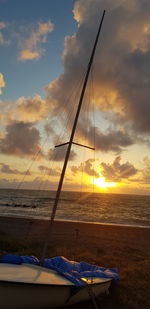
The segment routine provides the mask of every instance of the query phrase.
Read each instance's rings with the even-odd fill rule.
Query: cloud
[[[30,156],[35,155],[35,153],[39,153],[39,158],[43,156],[43,154],[40,147],[40,135],[38,129],[33,126],[32,123],[27,123],[20,121],[22,122],[13,121],[15,122],[12,122],[6,126],[6,131],[5,136],[0,139],[0,151],[2,154],[13,155],[21,157]]]
[[[104,134],[100,132],[96,134],[98,135],[96,137],[97,139],[97,143],[98,149],[107,151],[109,150],[117,152],[121,151],[121,148],[124,148],[133,144],[134,143],[133,140],[128,134],[118,130],[119,131],[109,130],[108,133]]]
[[[1,172],[3,173],[10,174],[23,175],[27,174],[25,175],[31,175],[29,171],[26,171],[22,172],[17,169],[12,169],[8,164],[0,163],[1,168]]]
[[[48,33],[52,32],[54,28],[54,26],[51,22],[51,21],[46,22],[48,23],[38,23],[37,28],[36,30],[32,30],[30,37],[27,39],[22,40],[18,43],[21,47],[20,53],[19,56],[19,60],[23,61],[37,59],[35,60],[39,59],[44,51],[44,49],[40,46],[48,41],[47,40]]]
[[[44,99],[40,98],[42,97],[38,95],[34,96],[36,97],[30,98],[21,97],[16,101],[16,105],[15,112],[18,116],[20,121],[21,120],[27,122],[32,122],[39,121],[46,118],[48,113],[48,107]]]
[[[103,162],[101,164],[102,169],[103,169],[101,173],[106,179],[108,181],[120,182],[123,179],[127,179],[135,175],[138,171],[133,165],[129,162],[128,161],[122,164],[120,163],[121,159],[121,158],[119,155],[118,158],[117,156],[112,164],[107,164]]]
[[[48,124],[45,124],[46,128],[45,127],[45,131],[47,134],[50,129],[50,125],[54,125],[54,122],[57,122],[51,119],[51,113],[53,109],[53,106],[48,104],[46,100],[44,99],[39,95],[35,95],[34,97],[20,97],[14,102],[8,101],[4,101],[0,100],[0,108],[1,112],[0,115],[0,119],[6,122],[7,123],[13,120],[27,122],[31,123],[29,122],[34,122],[38,123],[42,121],[47,119],[50,114],[50,120],[49,129],[48,128]],[[1,83],[1,87],[3,85],[4,88],[4,83]]]
[[[1,96],[2,92],[1,88],[4,88],[6,84],[5,83],[4,77],[2,73],[0,71],[0,94]]]
[[[41,55],[39,52],[40,51],[34,51],[26,50],[22,50],[20,54],[20,60],[24,60],[22,61],[28,60],[39,59]]]
[[[42,165],[41,165],[37,168],[39,168],[39,170],[43,172],[44,170],[44,174],[52,176],[60,176],[60,169],[58,168],[50,168],[46,166]]]
[[[67,150],[66,146],[61,146],[63,147],[55,148],[55,151],[54,149],[50,149],[48,153],[48,159],[54,161],[64,161],[65,155]],[[76,157],[76,153],[73,151],[75,150],[71,150],[69,158],[69,161],[73,161]]]
[[[149,157],[145,157],[144,160],[143,165],[145,166],[143,167],[145,168],[141,169],[140,173],[139,177],[140,175],[140,180],[141,182],[146,184],[150,184],[150,159]]]
[[[6,23],[2,22],[0,22],[0,30],[6,28]]]
[[[113,130],[108,129],[106,133],[99,132],[99,139],[108,150],[113,150],[117,151],[136,142],[135,135],[145,136],[149,136],[150,130],[150,123],[149,119],[150,109],[150,95],[149,91],[150,77],[150,43],[149,39],[150,35],[150,25],[149,18],[150,2],[137,0],[131,1],[95,0],[79,0],[75,2],[74,11],[74,17],[78,24],[78,28],[75,34],[65,38],[65,45],[63,55],[64,73],[46,87],[47,96],[47,100],[55,102],[55,113],[64,108],[69,113],[71,104],[77,104],[77,100],[72,100],[71,96],[75,90],[80,93],[77,83],[85,73],[100,18],[100,13],[106,7],[106,14],[99,43],[97,48],[93,66],[94,66],[94,97],[90,100],[94,101],[96,111],[104,113]],[[80,126],[86,126],[85,122],[80,121]],[[70,97],[70,103],[67,105],[66,98]],[[111,146],[111,137],[113,138]]]
[[[6,45],[8,43],[4,38],[3,34],[0,32],[0,45]]]
[[[52,134],[52,136],[56,136],[55,130],[56,122],[56,121],[52,119],[52,120],[46,123],[44,127],[45,131],[47,136],[50,137]]]
[[[9,43],[9,42],[7,39],[6,41],[2,32],[0,32],[0,45],[4,46],[2,45],[8,45]],[[5,29],[7,26],[7,24],[3,22],[0,22],[0,30]]]
[[[83,172],[89,175],[90,176],[96,177],[97,178],[99,177],[99,173],[97,172],[96,171],[93,167],[94,161],[96,160],[92,159],[88,159],[88,160],[80,164],[80,166],[73,166],[72,165],[71,170],[75,175],[78,172]]]
[[[109,128],[104,132],[103,132],[97,127],[95,128],[91,126],[89,130],[88,135],[86,133],[86,128],[84,124],[84,128],[82,125],[82,129],[80,125],[80,136],[83,136],[83,138],[86,136],[87,141],[89,145],[93,145],[93,139],[94,137],[96,150],[99,150],[105,152],[111,151],[116,152],[121,152],[124,148],[133,144],[134,144],[134,140],[133,139],[128,133],[121,130],[114,130]]]
[[[7,123],[13,120],[14,120],[15,113],[14,112],[14,107],[12,103],[13,102],[0,100],[0,120],[2,125],[2,120],[5,123]]]

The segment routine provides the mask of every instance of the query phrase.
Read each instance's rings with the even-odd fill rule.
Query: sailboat
[[[9,255],[5,256],[0,259],[0,301],[2,309],[36,309],[61,307],[92,299],[92,300],[96,309],[97,308],[95,299],[99,294],[108,293],[112,282],[113,278],[118,279],[118,275],[115,271],[87,264],[83,262],[79,263],[74,261],[68,261],[67,259],[60,257],[49,259],[45,259],[49,237],[52,229],[58,203],[65,173],[71,149],[78,120],[85,91],[98,40],[104,18],[105,12],[104,10],[100,23],[95,42],[91,55],[82,89],[78,106],[69,142],[67,144],[67,150],[55,200],[50,220],[49,221],[47,234],[42,256],[40,261],[33,257],[25,257],[13,255]]]

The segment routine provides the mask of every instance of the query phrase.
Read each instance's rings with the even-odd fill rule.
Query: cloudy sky
[[[64,185],[64,190],[94,190],[99,192],[139,194],[150,194],[150,62],[150,0],[75,0],[41,0],[0,0],[1,19],[0,24],[0,165],[0,188],[26,188],[56,189],[67,146],[54,149],[54,146],[68,141],[69,136],[87,66],[99,23],[104,9],[106,13],[94,61],[92,68],[74,141],[96,148],[96,152],[73,144]]]

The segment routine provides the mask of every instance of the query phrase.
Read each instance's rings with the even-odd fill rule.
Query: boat
[[[54,270],[45,268],[41,266],[33,265],[24,263],[19,265],[4,263],[0,263],[0,272],[1,280],[0,284],[1,306],[2,309],[25,309],[29,308],[31,309],[52,308],[61,307],[66,305],[70,305],[89,300],[94,294],[94,298],[103,293],[108,293],[111,283],[111,278],[84,278],[85,284],[79,290],[75,288],[75,284]]]
[[[96,301],[97,296],[104,293],[108,293],[113,279],[118,279],[117,271],[98,267],[83,262],[79,263],[74,261],[69,261],[62,257],[58,257],[49,259],[45,259],[50,234],[52,230],[54,220],[66,169],[72,144],[75,144],[73,140],[87,83],[97,44],[102,25],[104,18],[105,10],[102,15],[94,46],[92,51],[83,85],[75,118],[69,142],[67,143],[67,150],[55,200],[54,205],[49,223],[44,247],[40,261],[33,257],[25,257],[13,255],[7,255],[0,258],[0,301],[2,309],[37,309],[63,307],[61,306],[76,304],[91,299],[96,309],[97,308]],[[88,146],[80,145],[79,146],[87,147]],[[55,147],[62,146],[63,145],[58,145]]]

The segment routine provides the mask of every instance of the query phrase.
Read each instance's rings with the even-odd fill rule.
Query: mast
[[[57,207],[59,200],[60,195],[66,170],[72,145],[73,144],[77,144],[73,142],[73,140],[78,120],[82,104],[86,88],[88,80],[89,75],[93,61],[97,45],[99,37],[103,22],[105,14],[106,11],[104,9],[102,16],[98,30],[93,48],[90,59],[88,65],[84,81],[82,90],[81,92],[79,101],[78,106],[75,117],[71,134],[69,142],[65,144],[68,144],[67,150],[60,178],[57,190],[53,207],[51,215],[49,222],[49,226],[48,231],[47,238],[45,242],[45,247],[44,245],[42,260],[44,259],[47,248],[48,237],[55,217]],[[58,147],[64,145],[63,143],[62,145],[55,146]],[[84,146],[84,147],[91,148],[91,147]]]

